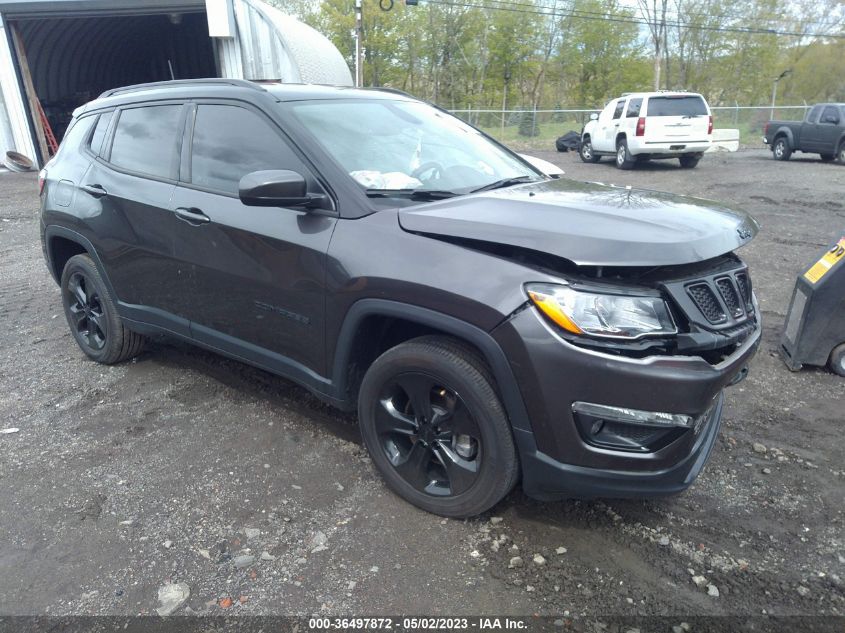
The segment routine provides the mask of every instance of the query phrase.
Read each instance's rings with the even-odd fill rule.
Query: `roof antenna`
[[[169,70],[171,80],[175,80],[175,77],[173,69],[171,62],[172,61],[168,58],[167,62]]]

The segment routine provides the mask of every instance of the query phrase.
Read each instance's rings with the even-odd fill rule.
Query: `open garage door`
[[[54,18],[10,21],[21,49],[17,53],[22,70],[28,68],[31,78],[31,88],[40,102],[56,138],[60,141],[75,108],[94,98],[106,89],[143,82],[216,76],[213,46],[209,37],[205,11],[198,12],[106,17]]]

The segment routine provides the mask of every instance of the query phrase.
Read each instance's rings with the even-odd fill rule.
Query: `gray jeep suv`
[[[99,363],[117,363],[138,354],[146,335],[164,333],[292,379],[337,408],[357,409],[363,439],[387,485],[408,501],[437,514],[460,517],[482,513],[503,498],[519,480],[527,494],[540,498],[655,495],[681,492],[698,476],[717,438],[725,387],[741,379],[760,339],[760,320],[746,265],[731,252],[753,238],[758,226],[747,214],[709,202],[648,191],[547,178],[513,152],[444,111],[397,92],[212,79],[142,85],[113,90],[79,109],[58,153],[41,173],[41,233],[46,263],[59,285],[69,328],[83,352]]]

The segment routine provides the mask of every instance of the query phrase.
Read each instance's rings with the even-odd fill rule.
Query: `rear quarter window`
[[[642,98],[634,98],[629,101],[626,116],[628,118],[636,118],[640,116],[640,114],[642,103]]]
[[[106,132],[113,116],[113,112],[110,111],[99,115],[95,128],[88,145],[90,149],[95,155],[99,155]]]
[[[649,98],[647,106],[647,116],[693,116],[708,115],[706,104],[701,96],[657,96]]]
[[[87,138],[97,117],[89,115],[76,120],[70,125],[65,134],[56,155],[59,156],[70,149],[78,148],[83,141]]]

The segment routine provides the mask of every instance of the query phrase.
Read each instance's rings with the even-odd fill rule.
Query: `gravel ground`
[[[0,614],[155,614],[160,586],[185,582],[191,595],[176,613],[277,614],[348,613],[666,615],[678,618],[706,615],[845,614],[843,517],[845,466],[842,433],[845,380],[817,368],[791,374],[775,354],[794,278],[845,225],[845,168],[799,157],[788,163],[776,163],[763,151],[707,156],[695,171],[680,170],[675,162],[653,163],[631,172],[619,172],[608,162],[585,166],[573,154],[535,153],[560,164],[571,178],[634,185],[721,200],[752,211],[763,227],[760,236],[740,253],[749,262],[765,320],[765,338],[747,381],[729,391],[723,430],[708,467],[684,495],[662,500],[538,503],[515,491],[487,516],[468,521],[443,520],[407,505],[385,490],[362,448],[354,420],[322,405],[302,389],[261,371],[178,343],[158,341],[133,362],[106,368],[87,361],[69,336],[56,287],[43,264],[37,232],[36,176],[0,172],[0,426],[21,429],[0,439]]]

